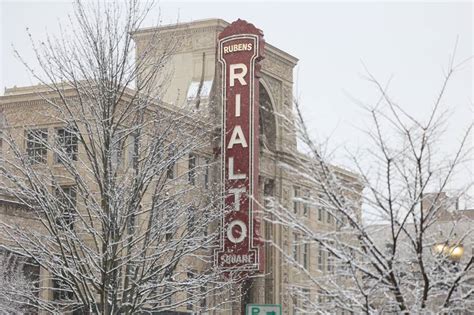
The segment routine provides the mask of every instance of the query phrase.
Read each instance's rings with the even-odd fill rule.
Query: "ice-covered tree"
[[[37,101],[2,109],[3,125],[2,136],[1,193],[23,206],[27,219],[16,219],[10,214],[1,214],[1,239],[9,250],[20,253],[41,268],[40,294],[32,295],[30,300],[37,308],[52,312],[78,311],[105,314],[131,314],[145,311],[222,309],[239,295],[229,295],[233,278],[225,278],[212,265],[212,250],[216,243],[217,232],[215,227],[218,199],[213,192],[213,156],[208,154],[213,127],[186,107],[171,106],[159,102],[160,88],[170,73],[163,70],[170,54],[180,41],[161,41],[158,32],[136,55],[133,35],[141,26],[152,6],[136,0],[122,4],[78,1],[69,25],[63,27],[60,36],[52,36],[39,43],[31,39],[38,67],[28,64],[17,51],[17,55],[40,83],[31,95]],[[22,120],[15,120],[19,110],[24,114]]]
[[[31,309],[32,303],[30,300],[31,296],[36,293],[35,281],[29,277],[28,269],[27,268],[28,262],[22,257],[3,251],[0,254],[0,314],[9,314],[24,313]]]
[[[281,249],[283,255],[292,267],[295,285],[291,289],[296,313],[371,313],[388,312],[403,313],[474,312],[474,261],[467,244],[472,244],[474,229],[472,211],[451,210],[472,185],[466,177],[462,180],[467,185],[454,190],[456,179],[472,165],[472,124],[467,126],[461,138],[452,140],[458,142],[457,149],[446,153],[440,140],[449,121],[447,111],[443,109],[443,99],[454,72],[470,60],[456,65],[451,63],[430,111],[424,118],[405,109],[390,97],[387,89],[369,73],[368,79],[380,93],[380,100],[374,105],[360,104],[366,109],[373,126],[366,132],[370,140],[366,148],[360,148],[357,154],[350,154],[353,173],[348,172],[332,165],[322,149],[312,138],[297,101],[296,110],[301,144],[307,151],[305,156],[295,155],[301,166],[290,168],[312,191],[294,198],[294,202],[304,204],[312,213],[306,217],[283,205],[268,199],[267,221],[287,228],[294,236],[286,248]],[[310,251],[311,258],[302,257]],[[450,198],[444,192],[449,192]]]

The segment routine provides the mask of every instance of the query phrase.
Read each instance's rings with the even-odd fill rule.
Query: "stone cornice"
[[[134,39],[140,41],[151,35],[158,33],[164,34],[171,33],[175,34],[178,33],[194,34],[195,33],[205,33],[211,31],[220,31],[230,24],[224,20],[218,19],[207,19],[205,20],[199,20],[192,22],[184,23],[172,24],[156,27],[143,28],[133,33],[132,36]]]
[[[0,96],[0,110],[5,109],[17,108],[20,106],[34,106],[47,105],[46,99],[55,100],[59,100],[59,96],[57,92],[49,90],[45,85],[37,85],[33,86],[17,87],[6,89],[7,95]],[[212,124],[203,117],[199,116],[195,113],[190,112],[185,109],[160,101],[150,102],[150,110],[158,107],[163,110],[184,117],[192,118],[194,123],[199,122],[204,127],[210,127]],[[63,91],[65,98],[71,100],[77,97],[76,89],[70,86],[66,86]],[[127,88],[122,98],[125,101],[130,101],[137,90]]]
[[[134,39],[140,41],[151,35],[158,33],[166,34],[169,33],[183,33],[187,34],[204,33],[211,31],[222,31],[227,26],[231,24],[221,19],[206,19],[204,20],[199,20],[191,22],[174,24],[166,25],[158,27],[152,27],[140,29],[132,35]],[[271,54],[272,56],[285,63],[289,66],[294,67],[299,59],[282,50],[270,44],[266,43],[266,52]]]
[[[294,67],[298,63],[299,59],[284,51],[270,44],[266,43],[266,52],[271,54],[276,58],[281,61],[285,63],[289,66]]]

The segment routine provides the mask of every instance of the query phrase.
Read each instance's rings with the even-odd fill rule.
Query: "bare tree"
[[[130,314],[139,312],[183,309],[202,310],[225,308],[236,296],[227,296],[233,282],[212,267],[212,249],[215,245],[217,232],[211,228],[219,215],[214,205],[220,200],[212,192],[213,157],[208,154],[212,126],[185,108],[172,107],[159,101],[158,82],[167,81],[163,65],[178,42],[162,42],[157,32],[146,47],[136,57],[133,35],[140,27],[152,6],[135,0],[127,1],[125,5],[84,2],[77,0],[71,23],[59,37],[49,37],[41,43],[32,42],[40,71],[24,62],[34,78],[41,82],[33,95],[38,100],[19,107],[2,109],[4,124],[2,132],[3,150],[0,167],[2,193],[27,208],[28,221],[22,222],[3,212],[0,225],[2,241],[9,250],[20,253],[41,268],[40,293],[30,297],[38,309],[56,313],[75,310],[104,314]],[[20,110],[28,113],[22,121],[15,120]],[[214,301],[206,302],[206,297],[212,297]]]
[[[29,299],[35,290],[34,282],[32,283],[28,277],[29,273],[24,273],[28,262],[20,256],[5,252],[0,253],[0,314],[24,313],[30,310],[31,302]]]
[[[349,172],[330,164],[321,146],[312,140],[297,101],[296,106],[300,140],[308,152],[305,156],[294,154],[301,167],[290,169],[313,190],[306,196],[298,196],[293,200],[312,208],[309,220],[285,206],[274,202],[267,209],[267,221],[286,227],[295,235],[289,249],[281,248],[283,255],[293,268],[295,284],[292,288],[296,313],[368,313],[391,312],[412,313],[435,312],[462,312],[469,313],[474,311],[474,258],[467,253],[463,255],[464,245],[473,243],[474,228],[472,211],[450,210],[472,185],[472,183],[453,191],[456,176],[472,163],[472,147],[468,141],[471,136],[472,124],[467,127],[456,149],[445,156],[439,140],[447,125],[447,112],[442,109],[442,101],[452,74],[468,61],[456,65],[452,61],[430,112],[425,119],[418,119],[392,100],[385,87],[368,72],[368,79],[380,93],[380,100],[373,106],[362,104],[370,116],[373,128],[366,133],[372,141],[368,148],[351,155],[354,172]],[[310,264],[301,256],[306,247],[311,249]],[[447,198],[446,191],[450,192],[451,198]]]

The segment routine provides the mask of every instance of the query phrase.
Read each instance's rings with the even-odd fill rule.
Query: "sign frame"
[[[248,315],[253,315],[248,311],[253,307],[278,307],[279,309],[279,314],[275,314],[278,315],[282,315],[282,305],[280,304],[248,304],[246,305],[245,314]],[[262,313],[262,314],[259,315],[267,315]]]
[[[239,19],[224,29],[219,36],[217,58],[221,67],[222,100],[221,165],[221,195],[222,199],[221,208],[222,216],[219,243],[219,248],[215,250],[215,265],[230,271],[263,271],[263,252],[259,232],[259,221],[253,216],[257,206],[256,200],[258,196],[259,128],[259,113],[258,108],[260,59],[263,59],[263,48],[264,44],[262,32],[247,22]]]

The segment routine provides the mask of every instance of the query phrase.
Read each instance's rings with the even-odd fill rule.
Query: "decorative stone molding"
[[[147,32],[135,34],[134,38],[138,46],[144,47],[147,41],[155,35],[160,42],[156,45],[156,50],[162,50],[172,48],[173,53],[190,52],[194,50],[211,49],[215,49],[217,41],[217,34],[223,29],[216,25],[217,26],[212,26],[200,28],[185,28],[167,31],[159,31],[154,32],[150,30]]]
[[[289,108],[291,109],[293,102],[293,93],[292,86],[288,84],[283,84],[283,103],[284,107]]]
[[[192,37],[192,43],[193,49],[198,50],[200,50],[208,48],[214,48],[216,43],[216,37],[211,33],[202,33],[196,35]]]
[[[283,61],[278,57],[274,56],[271,54],[267,54],[266,58],[262,61],[262,70],[270,73],[282,80],[292,82],[293,74],[293,66],[289,65],[287,62]]]
[[[273,107],[274,105],[274,110],[279,113],[281,112],[281,88],[282,82],[267,74],[263,73],[262,74],[262,78],[269,90],[268,92],[270,93],[272,98],[274,102]],[[264,68],[262,72],[265,70]]]

